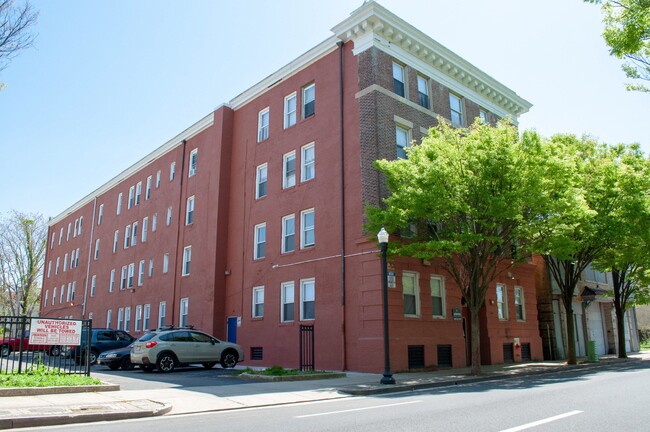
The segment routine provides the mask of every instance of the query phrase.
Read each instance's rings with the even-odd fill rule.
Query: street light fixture
[[[383,322],[384,344],[384,348],[385,366],[383,376],[379,383],[383,384],[395,384],[395,380],[392,375],[390,367],[389,332],[388,321],[388,296],[387,257],[387,251],[389,235],[383,226],[377,236],[381,251],[382,279],[383,309]]]

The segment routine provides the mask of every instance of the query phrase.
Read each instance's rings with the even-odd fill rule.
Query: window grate
[[[531,350],[530,343],[522,343],[521,345],[521,349],[522,361],[530,361],[532,360],[531,355]]]
[[[438,367],[443,368],[452,368],[452,345],[448,344],[449,345],[438,345],[437,347]]]
[[[251,360],[263,360],[263,347],[251,347],[251,356],[250,354]]]
[[[512,343],[505,343],[507,344],[503,344],[503,353],[504,363],[514,363],[514,348]]]
[[[408,345],[408,369],[422,369],[425,367],[424,350],[424,345]]]

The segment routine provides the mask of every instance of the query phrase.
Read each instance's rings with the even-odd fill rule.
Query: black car
[[[121,330],[116,330],[108,328],[92,328],[91,333],[89,363],[94,364],[99,356],[102,352],[116,349],[126,347],[136,340],[133,336]],[[76,364],[85,364],[85,358],[87,333],[82,330],[81,345],[72,347],[71,354]]]
[[[129,345],[129,346],[119,349],[102,352],[99,356],[97,362],[99,364],[108,366],[112,370],[116,370],[120,368],[123,370],[132,370],[136,367],[130,360],[130,354],[133,344]]]

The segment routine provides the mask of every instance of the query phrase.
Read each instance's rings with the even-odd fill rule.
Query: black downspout
[[[177,287],[178,265],[179,261],[178,256],[180,239],[180,235],[182,227],[182,214],[181,209],[182,209],[184,166],[186,146],[187,142],[183,139],[182,145],[181,165],[179,175],[179,190],[178,213],[178,220],[175,259],[173,283],[172,300],[171,323],[173,325],[175,317],[176,305],[176,291]],[[182,264],[182,257],[181,259],[181,266]]]
[[[339,48],[339,63],[340,85],[340,160],[341,167],[340,172],[340,180],[341,198],[340,207],[341,229],[341,301],[343,312],[342,328],[343,338],[343,370],[347,370],[347,351],[346,347],[347,343],[346,332],[346,317],[345,298],[346,294],[345,267],[345,261],[346,245],[345,240],[346,236],[345,229],[345,173],[344,132],[344,85],[343,52],[344,43],[340,40],[337,44]]]

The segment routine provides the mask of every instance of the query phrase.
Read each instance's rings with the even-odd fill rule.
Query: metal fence
[[[63,373],[90,375],[90,366],[88,361],[92,320],[78,320],[17,316],[0,316],[0,331],[2,338],[0,345],[0,372],[5,374],[14,373],[22,374],[34,371],[40,367],[44,367],[50,370],[57,370]],[[80,322],[82,330],[81,350],[74,350],[70,347],[62,344],[40,343],[29,344],[29,336],[33,320],[46,319],[52,322]],[[70,354],[76,351],[76,358]]]
[[[300,339],[300,371],[314,371],[314,325],[299,325]]]

